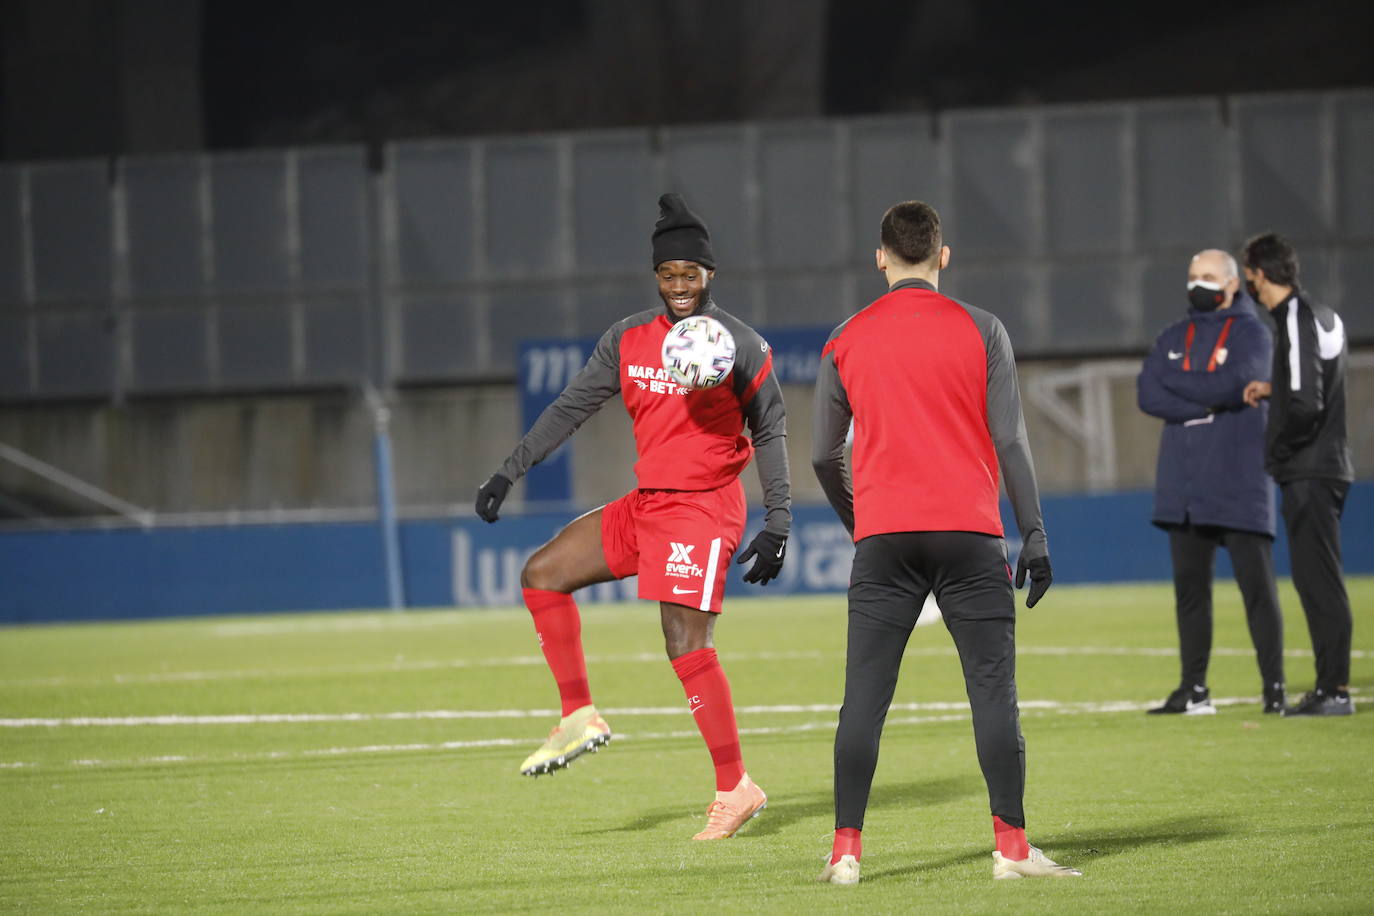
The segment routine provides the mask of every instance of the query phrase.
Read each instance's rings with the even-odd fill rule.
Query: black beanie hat
[[[667,193],[659,198],[660,217],[655,225],[652,238],[653,264],[654,268],[666,261],[679,259],[696,262],[709,269],[714,269],[716,264],[710,241],[709,233],[701,219],[690,210],[679,193]]]

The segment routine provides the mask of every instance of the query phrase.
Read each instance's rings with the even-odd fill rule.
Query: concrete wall
[[[120,408],[103,405],[56,405],[0,408],[0,440],[138,505],[162,513],[361,508],[375,504],[371,415],[362,400],[335,394],[134,401]],[[500,465],[522,433],[514,386],[494,385],[400,391],[391,411],[398,500],[413,511],[459,509],[469,504],[475,487]],[[629,420],[616,401],[586,423],[573,440],[574,494],[579,505],[594,505],[617,497],[633,485],[634,449]],[[1077,364],[1035,361],[1020,368],[1028,427],[1042,489],[1048,493],[1093,490],[1093,467],[1081,444],[1041,409],[1032,392],[1039,378]],[[1151,486],[1160,424],[1136,410],[1133,378],[1123,377],[1110,382],[1109,395],[1114,433],[1115,471],[1107,476],[1117,490]],[[789,385],[784,392],[789,410],[789,446],[795,497],[799,504],[824,500],[810,469],[811,390]],[[1374,366],[1351,370],[1348,420],[1359,476],[1374,474]],[[11,464],[0,462],[0,492],[31,505],[85,514],[94,510],[88,502]],[[758,479],[751,468],[743,477],[752,502],[759,500]],[[521,505],[518,488],[511,506]]]

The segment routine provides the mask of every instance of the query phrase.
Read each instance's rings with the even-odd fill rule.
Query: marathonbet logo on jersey
[[[685,544],[677,542],[670,542],[671,551],[665,566],[665,575],[680,578],[699,578],[704,576],[704,570],[692,561],[691,553],[696,549],[695,545]]]
[[[629,378],[633,379],[639,388],[648,390],[654,393],[684,395],[690,390],[677,384],[671,378],[666,369],[632,364],[626,364],[626,373]]]

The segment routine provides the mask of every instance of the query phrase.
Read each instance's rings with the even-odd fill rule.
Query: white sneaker
[[[993,851],[994,866],[993,879],[1016,879],[1024,877],[1081,877],[1082,872],[1074,868],[1059,865],[1047,857],[1037,847],[1029,846],[1029,854],[1025,859],[1015,860],[1005,858],[997,851]]]
[[[827,860],[827,864],[818,879],[821,883],[829,883],[839,885],[853,885],[858,883],[860,879],[860,862],[854,855],[842,855],[839,861],[832,864]]]

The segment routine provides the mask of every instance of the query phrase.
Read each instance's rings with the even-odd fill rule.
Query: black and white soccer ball
[[[718,386],[728,377],[734,366],[736,347],[732,334],[721,322],[708,316],[695,315],[676,322],[665,337],[662,347],[662,363],[664,368],[678,384],[688,388],[703,389]]]

